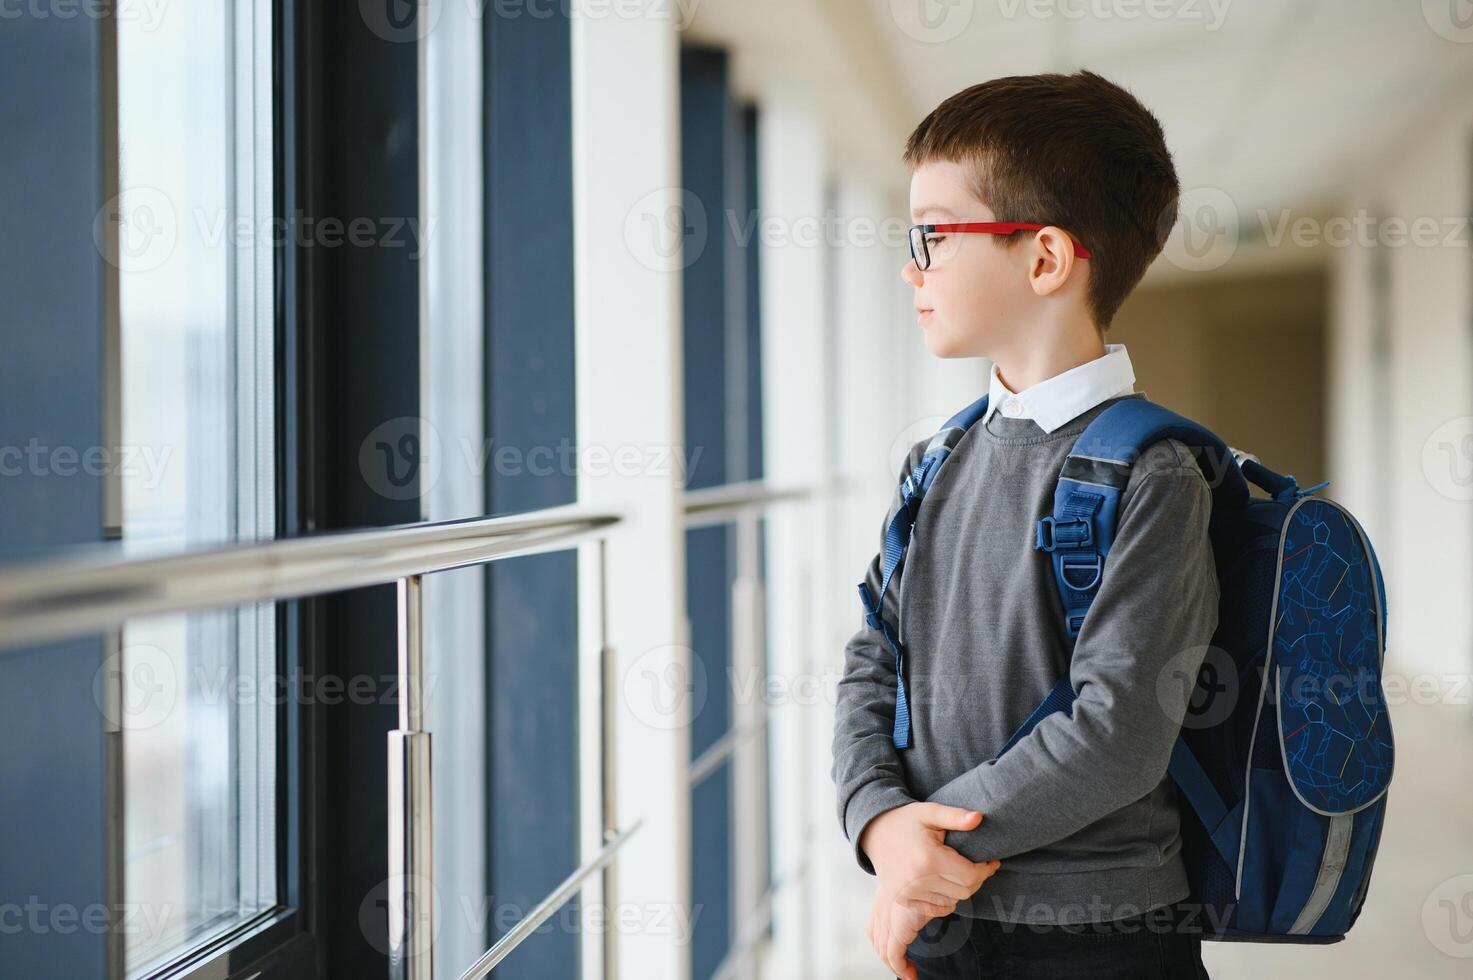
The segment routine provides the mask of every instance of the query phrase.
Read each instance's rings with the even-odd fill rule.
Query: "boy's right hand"
[[[873,865],[884,888],[900,901],[935,918],[953,913],[958,902],[973,895],[1000,866],[1000,861],[972,862],[944,843],[946,830],[975,830],[984,816],[977,811],[930,802],[914,802],[887,811],[872,819],[862,832],[859,844]]]

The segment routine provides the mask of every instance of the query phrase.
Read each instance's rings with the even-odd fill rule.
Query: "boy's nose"
[[[922,275],[913,257],[904,264],[901,271],[902,278],[906,283],[918,288],[923,282]]]

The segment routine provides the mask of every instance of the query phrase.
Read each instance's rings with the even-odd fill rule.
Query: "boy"
[[[1084,426],[1119,399],[1141,398],[1124,345],[1104,343],[1104,331],[1161,248],[1175,216],[1179,184],[1159,123],[1133,96],[1093,72],[1000,78],[967,89],[943,101],[914,131],[905,150],[917,223],[1024,222],[1033,227],[1012,234],[913,230],[913,258],[904,267],[928,350],[939,357],[990,357],[989,411],[956,445],[919,508],[909,549],[882,597],[880,555],[868,566],[867,584],[901,643],[912,736],[903,750],[892,741],[897,689],[895,654],[868,623],[847,643],[836,708],[833,769],[840,820],[861,867],[879,879],[868,934],[882,960],[900,977],[1205,978],[1180,849],[1178,804],[1166,768],[1187,707],[1188,689],[1217,625],[1218,585],[1208,533],[1212,490],[1183,443],[1162,439],[1140,454],[1128,474],[1102,584],[1071,649],[1049,555],[1033,549],[1035,520],[1051,512],[1060,469]],[[1054,713],[999,758],[995,754],[1066,672],[1078,697],[1071,713]],[[912,472],[928,440],[914,444],[898,476]],[[900,506],[897,492],[882,530]]]

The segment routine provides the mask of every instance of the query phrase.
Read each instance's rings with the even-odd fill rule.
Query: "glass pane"
[[[198,0],[153,19],[118,17],[120,185],[119,228],[121,429],[126,461],[119,474],[124,546],[136,550],[204,545],[271,536],[273,528],[270,234],[270,180],[269,0]],[[284,690],[274,684],[274,609],[249,607],[135,621],[122,632],[121,651],[125,857],[124,892],[135,924],[126,937],[130,975],[153,967],[275,905],[275,708]]]
[[[441,6],[436,28],[425,37],[425,170],[427,209],[424,226],[436,230],[425,242],[428,308],[424,431],[432,449],[444,462],[425,485],[430,520],[457,519],[485,514],[484,471],[466,460],[480,457],[485,440],[482,183],[482,23],[473,5],[454,3]],[[429,576],[425,581],[427,729],[435,734],[433,797],[435,884],[445,911],[435,933],[435,972],[457,977],[491,946],[498,927],[487,885],[486,568],[474,567]]]

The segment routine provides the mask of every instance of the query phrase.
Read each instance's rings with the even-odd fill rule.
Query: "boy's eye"
[[[944,241],[946,236],[942,235],[932,235],[927,238],[928,245],[934,245],[942,241]]]

